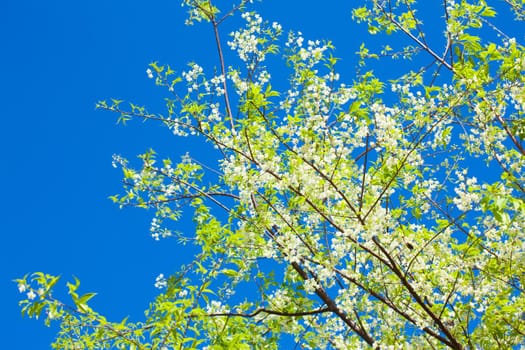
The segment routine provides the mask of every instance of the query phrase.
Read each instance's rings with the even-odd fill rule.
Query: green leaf
[[[78,298],[77,303],[80,304],[88,304],[86,303],[98,293],[87,293]]]
[[[488,6],[484,6],[483,11],[481,13],[482,16],[487,17],[495,17],[497,13],[496,12],[494,9]]]
[[[232,269],[223,269],[221,272],[225,275],[229,277],[234,277],[238,275],[238,272]]]

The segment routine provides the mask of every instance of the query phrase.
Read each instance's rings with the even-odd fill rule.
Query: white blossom
[[[149,67],[146,71],[148,78],[152,79],[154,77],[153,74],[152,70],[151,70]]]
[[[29,300],[33,300],[37,295],[31,288],[27,293],[27,297]]]

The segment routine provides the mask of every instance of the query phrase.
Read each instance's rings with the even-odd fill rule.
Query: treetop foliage
[[[110,198],[121,207],[133,206],[154,209],[150,233],[155,240],[174,239],[197,250],[193,261],[170,276],[159,275],[155,284],[161,290],[141,320],[110,321],[88,305],[94,293],[79,294],[80,280],[66,285],[72,302],[57,300],[52,293],[60,278],[37,272],[17,280],[23,314],[61,325],[53,348],[62,349],[275,349],[292,342],[300,348],[333,349],[514,349],[525,346],[525,160],[525,52],[523,44],[524,1],[444,0],[432,20],[419,16],[425,0],[357,1],[350,14],[384,45],[378,50],[360,42],[354,79],[342,82],[333,45],[328,41],[314,41],[265,19],[251,9],[251,1],[241,0],[232,7],[209,0],[184,0],[188,24],[208,25],[216,44],[218,67],[211,73],[195,62],[179,67],[153,61],[146,72],[163,91],[164,111],[152,112],[143,106],[118,100],[99,101],[97,108],[114,112],[122,123],[137,119],[161,122],[177,137],[193,137],[214,147],[216,158],[188,153],[176,162],[158,156],[152,149],[141,155],[136,163],[116,154],[113,164],[123,170],[124,192]],[[388,81],[372,68],[406,61],[413,68]],[[226,39],[221,24],[239,15],[243,24]],[[442,45],[432,45],[424,28],[442,27]],[[176,222],[191,212],[195,229],[181,231]],[[277,63],[288,70],[286,82],[271,74]],[[506,30],[500,13],[511,13],[513,26]],[[393,35],[402,35],[404,45],[392,40]]]

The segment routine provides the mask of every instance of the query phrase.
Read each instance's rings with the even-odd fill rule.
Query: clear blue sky
[[[94,109],[97,100],[114,97],[154,107],[162,103],[163,94],[146,75],[147,64],[153,61],[168,64],[180,72],[190,60],[206,66],[216,65],[213,37],[207,25],[183,26],[185,14],[178,0],[136,1],[93,0],[86,2],[59,0],[2,0],[0,4],[0,56],[2,75],[0,82],[0,146],[2,151],[0,174],[2,193],[1,207],[0,286],[2,349],[48,349],[57,329],[46,329],[40,321],[21,318],[18,306],[19,294],[12,280],[29,272],[40,271],[62,275],[63,280],[70,280],[74,274],[82,281],[81,292],[99,292],[92,302],[94,308],[116,321],[128,316],[138,321],[157,291],[153,285],[157,274],[174,272],[184,258],[174,240],[155,242],[148,233],[151,213],[136,209],[119,210],[107,197],[121,191],[121,172],[111,167],[111,157],[115,152],[131,159],[150,148],[155,149],[161,156],[175,158],[186,152],[187,142],[172,136],[168,130],[153,123],[132,122],[127,126],[116,125],[116,116]],[[362,41],[368,40],[364,28],[351,23],[350,2],[337,0],[316,1],[312,0],[268,0],[256,5],[265,19],[281,23],[285,29],[301,30],[307,39],[331,39],[337,48],[336,55],[343,58],[339,66],[343,78],[351,80],[355,62],[354,54]],[[238,21],[227,22],[226,34]],[[439,29],[433,28],[432,34],[438,39]]]
[[[111,167],[111,157],[115,152],[130,158],[152,147],[162,156],[176,158],[185,151],[181,140],[174,137],[164,128],[153,123],[132,122],[126,127],[115,124],[116,116],[95,110],[97,100],[114,97],[154,106],[162,102],[163,94],[146,76],[147,63],[158,60],[180,70],[191,60],[213,66],[213,38],[207,26],[183,26],[185,14],[178,0],[138,1],[93,0],[88,2],[48,0],[2,0],[0,4],[0,32],[2,77],[0,81],[0,140],[2,155],[0,176],[2,185],[0,263],[0,285],[2,349],[47,349],[55,334],[56,329],[48,329],[39,321],[21,318],[18,306],[19,294],[12,280],[29,272],[40,271],[61,275],[65,281],[77,275],[82,282],[81,290],[99,292],[91,304],[114,321],[129,315],[137,321],[157,291],[153,285],[157,274],[174,272],[180,263],[180,254],[174,241],[155,242],[148,233],[150,213],[136,209],[119,210],[107,197],[120,191],[121,172]],[[350,16],[350,6],[335,0],[325,1],[321,8],[318,1],[274,1],[257,4],[265,18],[279,21],[285,28],[301,30],[308,39],[334,39],[339,57],[348,57],[348,73],[353,71],[353,54],[359,45]]]

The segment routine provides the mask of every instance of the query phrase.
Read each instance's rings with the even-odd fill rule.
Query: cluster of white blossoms
[[[19,285],[18,283],[18,290],[21,294],[22,293],[26,292],[26,295],[29,300],[34,300],[37,295],[34,291],[33,289],[29,288],[24,284],[20,283]],[[43,290],[42,291],[43,293]]]
[[[321,45],[321,43],[318,39],[314,41],[310,40],[307,43],[307,48],[302,48],[299,53],[301,57],[304,60],[308,60],[306,59],[311,58],[316,61],[319,61],[323,56],[324,51],[328,49],[329,48],[325,45]]]
[[[214,89],[216,96],[220,96],[224,95],[225,92],[224,87],[224,80],[225,80],[223,75],[219,75],[212,78],[210,81]]]
[[[304,41],[304,37],[302,36],[302,32],[298,31],[300,32],[289,32],[288,39],[286,43],[285,44],[286,47],[292,47],[296,46],[300,48],[301,47],[302,47]]]
[[[316,289],[318,289],[320,286],[318,282],[313,278],[309,278],[309,279],[304,280],[303,286],[306,293],[311,294],[315,293]]]
[[[186,81],[188,85],[188,93],[190,93],[198,89],[199,88],[199,84],[198,80],[203,74],[203,68],[194,62],[192,65],[191,63],[191,70],[186,72],[187,71],[182,71],[182,76]]]
[[[318,40],[308,40],[306,48],[303,46],[304,42],[304,39],[301,32],[294,33],[293,31],[288,34],[288,39],[285,46],[291,48],[292,52],[296,52],[301,61],[307,64],[308,67],[312,67],[316,64],[320,62],[324,57],[325,51],[329,50],[329,45]]]
[[[271,76],[269,72],[265,70],[261,70],[257,75],[255,79],[255,84],[261,86],[269,82],[271,77]]]
[[[113,154],[112,159],[112,167],[115,168],[126,166],[127,162],[127,160],[121,156],[117,154]]]
[[[217,103],[211,103],[209,106],[208,121],[213,122],[218,122],[222,119],[219,108],[221,106]]]
[[[395,108],[391,108],[375,102],[370,108],[375,120],[375,128],[374,132],[377,138],[377,143],[379,147],[383,147],[388,150],[394,150],[402,136],[402,128],[393,116],[400,112]]]
[[[167,280],[164,275],[164,274],[161,273],[156,277],[154,286],[159,289],[163,289],[167,287]]]
[[[146,70],[147,75],[149,79],[153,79],[154,77],[152,70],[149,68]]]
[[[219,313],[226,313],[230,311],[229,307],[228,306],[223,304],[221,301],[213,300],[207,305],[206,311],[208,314]]]
[[[507,82],[503,85],[503,89],[507,92],[505,98],[512,106],[516,112],[525,112],[525,93],[524,95],[525,85],[522,83],[514,83],[512,84]],[[525,65],[525,59],[521,59],[524,63],[522,64]],[[525,70],[525,67],[522,69]]]
[[[455,172],[459,182],[459,184],[454,190],[457,196],[453,200],[454,203],[459,210],[464,212],[472,209],[478,204],[481,199],[480,193],[477,193],[478,186],[476,177],[465,178],[466,171],[462,172]]]
[[[401,84],[397,82],[391,84],[391,91],[394,92],[399,92],[403,94],[408,94],[411,86],[409,85],[411,84]]]
[[[162,238],[166,238],[172,236],[172,235],[171,231],[165,228],[161,227],[160,220],[157,218],[153,218],[150,225],[150,231],[151,235],[154,240],[158,241]]]
[[[243,95],[248,89],[250,83],[261,86],[269,82],[271,76],[264,66],[260,63],[265,61],[267,54],[274,52],[273,44],[278,38],[282,31],[281,25],[275,22],[270,26],[263,20],[259,14],[252,12],[248,12],[241,15],[246,22],[246,27],[230,34],[233,39],[228,42],[229,47],[236,52],[237,56],[246,64],[250,79],[246,78],[242,80],[240,70],[229,67],[228,78],[233,82],[237,95]]]
[[[272,308],[276,310],[284,309],[293,301],[287,293],[287,290],[279,289],[278,289],[270,295],[268,299],[270,303]]]
[[[235,89],[236,93],[239,95],[243,95],[248,89],[249,84],[248,83],[247,79],[243,78],[242,79],[238,70],[230,69],[229,73],[228,74],[229,79],[233,82]]]
[[[229,34],[233,37],[233,40],[228,42],[228,44],[232,50],[236,50],[239,58],[245,62],[248,62],[254,59],[253,55],[259,62],[264,60],[264,55],[259,55],[261,52],[258,47],[259,43],[259,37],[261,30],[262,19],[260,15],[255,13],[246,12],[242,14],[242,18],[247,22],[246,28]]]
[[[183,7],[189,5],[190,10],[188,12],[189,16],[185,21],[185,25],[193,25],[195,21],[199,22],[202,21],[203,17],[202,11],[197,7],[196,6],[192,6],[190,1],[185,1],[181,3],[181,7]]]

